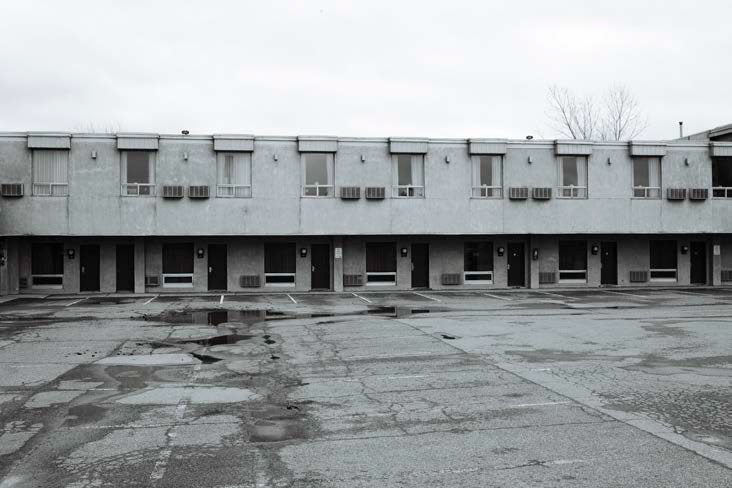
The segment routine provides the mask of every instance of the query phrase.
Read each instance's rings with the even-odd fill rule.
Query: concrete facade
[[[690,284],[689,243],[704,242],[708,285],[724,284],[732,267],[732,199],[712,197],[712,146],[720,155],[732,150],[732,142],[689,139],[673,141],[605,143],[557,141],[299,137],[212,136],[139,134],[52,134],[0,133],[0,183],[22,183],[25,196],[0,198],[0,233],[5,264],[0,267],[0,294],[30,291],[31,247],[34,242],[62,242],[65,250],[62,293],[80,291],[79,264],[80,245],[98,244],[100,252],[99,292],[116,292],[116,244],[134,245],[134,292],[168,291],[164,286],[146,286],[145,277],[162,275],[162,249],[165,242],[185,242],[205,251],[203,257],[194,256],[193,291],[208,291],[208,244],[227,244],[228,291],[253,290],[239,287],[241,275],[264,276],[264,243],[292,242],[297,250],[295,283],[281,290],[311,290],[311,244],[330,244],[330,289],[343,291],[345,274],[366,276],[366,243],[394,242],[397,250],[396,289],[411,289],[411,250],[403,257],[400,251],[416,242],[429,244],[429,288],[476,288],[472,285],[442,285],[444,274],[463,274],[464,243],[475,240],[493,243],[493,284],[481,284],[484,288],[507,288],[507,254],[498,255],[511,242],[525,243],[525,287],[601,286],[600,255],[590,251],[604,241],[617,242],[617,286],[653,284],[629,282],[630,271],[649,271],[649,240],[661,238],[675,240],[678,248],[676,285]],[[53,148],[68,151],[68,196],[33,196],[32,151]],[[216,198],[217,154],[223,151],[245,152],[251,159],[251,198]],[[154,153],[156,196],[122,196],[121,165],[123,148],[150,150]],[[316,151],[334,154],[334,197],[302,197],[303,154]],[[407,152],[424,155],[424,198],[392,198],[394,154]],[[582,239],[587,245],[587,272],[585,283],[540,282],[540,276],[559,271],[558,241]],[[494,154],[502,160],[502,198],[472,198],[472,161],[478,154]],[[587,155],[587,198],[556,198],[561,154]],[[632,159],[643,154],[661,157],[661,199],[633,198]],[[162,185],[208,185],[210,198],[162,199]],[[552,198],[517,200],[507,198],[511,187],[553,188]],[[699,200],[667,200],[667,189],[707,189],[710,197]],[[339,198],[340,187],[359,186],[362,197],[352,200]],[[386,199],[364,199],[365,187],[384,187]],[[381,288],[372,284],[344,288],[353,291]]]

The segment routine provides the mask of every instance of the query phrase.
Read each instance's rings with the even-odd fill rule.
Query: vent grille
[[[461,273],[443,273],[441,276],[441,281],[442,285],[461,285]]]
[[[721,270],[721,281],[725,282],[729,282],[732,281],[732,269],[728,270]]]
[[[209,186],[205,185],[199,186],[189,186],[188,194],[190,198],[209,198]]]
[[[26,277],[20,277],[19,280],[19,287],[20,289],[24,289],[28,288],[28,278]]]
[[[146,275],[145,278],[145,285],[148,286],[153,287],[160,286],[160,277],[157,275]]]
[[[648,280],[648,271],[630,271],[630,282],[634,283],[638,283],[647,282]]]
[[[706,200],[708,197],[708,189],[706,188],[693,188],[689,189],[689,199],[692,200]]]
[[[526,200],[528,197],[529,191],[527,187],[509,187],[509,199],[514,200]]]
[[[260,287],[260,275],[241,275],[239,282],[241,288],[256,288]]]
[[[686,200],[686,188],[667,188],[667,199],[676,201],[679,200]]]
[[[554,272],[539,272],[539,284],[552,284],[556,283],[556,273]]]
[[[340,195],[341,199],[360,199],[361,194],[360,191],[360,187],[356,186],[345,186],[340,188]]]
[[[183,186],[177,185],[164,185],[162,188],[163,191],[162,196],[164,198],[182,198],[184,193]]]
[[[23,190],[24,188],[22,183],[4,183],[0,185],[0,194],[5,197],[19,197],[23,196]]]
[[[365,199],[385,199],[385,187],[365,187]]]
[[[538,188],[532,188],[532,198],[536,200],[547,200],[551,199],[552,195],[552,188],[548,187],[540,187]]]
[[[343,274],[343,286],[363,286],[363,275],[359,274]]]

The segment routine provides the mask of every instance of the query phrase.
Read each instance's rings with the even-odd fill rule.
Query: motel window
[[[675,240],[652,240],[650,243],[649,255],[650,261],[650,280],[664,282],[671,281],[675,282],[677,279],[677,244]]]
[[[32,245],[31,254],[31,284],[32,288],[55,288],[60,289],[63,285],[64,261],[63,244],[59,243],[40,243]]]
[[[367,243],[366,248],[366,265],[367,285],[396,285],[396,244],[392,242],[390,243]]]
[[[163,245],[162,253],[163,261],[163,287],[174,288],[189,288],[193,287],[194,252],[192,243],[170,243]]]
[[[251,187],[251,153],[217,153],[217,197],[240,198],[249,198],[252,196]]]
[[[121,157],[121,194],[125,196],[155,196],[155,152],[149,151],[136,150],[134,151],[123,151]]]
[[[295,243],[265,243],[265,285],[270,286],[294,286],[296,273],[296,247]]]
[[[586,241],[559,241],[559,283],[586,283],[587,279],[587,246]]]
[[[302,174],[302,195],[310,197],[329,197],[334,195],[334,155],[330,153],[304,153],[302,156],[302,165],[303,169]]]
[[[424,156],[420,154],[398,154],[393,156],[393,196],[404,198],[424,198]]]
[[[68,196],[68,150],[34,150],[32,157],[32,175],[33,179],[32,192],[34,196]]]
[[[588,180],[587,176],[588,160],[586,156],[564,156],[559,158],[559,183],[558,194],[560,198],[587,198],[587,194]]]
[[[493,284],[493,246],[491,242],[466,242],[464,245],[464,284]]]
[[[712,194],[713,198],[732,198],[732,157],[712,158]]]
[[[502,194],[502,157],[498,155],[482,155],[480,156],[473,156],[472,161],[472,197],[477,198],[501,198]]]
[[[637,198],[660,198],[661,194],[661,160],[657,157],[639,157],[633,159],[633,196]]]

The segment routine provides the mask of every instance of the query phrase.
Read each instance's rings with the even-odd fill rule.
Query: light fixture
[[[181,134],[186,136],[190,134],[189,130],[183,130],[182,129]]]
[[[532,251],[532,259],[534,260],[538,260],[539,256],[539,252],[538,248],[534,248]]]
[[[499,256],[503,256],[505,252],[505,248],[503,246],[499,246],[497,249],[497,255]]]
[[[687,166],[689,166],[689,161],[688,157],[685,157],[684,160],[684,164]]]
[[[528,164],[532,164],[533,161],[531,156],[528,156]]]
[[[361,154],[360,159],[362,163],[365,163],[366,159],[365,155],[363,154]]]
[[[278,157],[277,153],[274,153],[273,155],[273,159],[274,161],[278,161]]]
[[[68,259],[72,260],[75,259],[75,249],[71,248],[67,249],[67,255]]]
[[[687,245],[682,245],[681,248],[681,254],[687,254],[689,250],[689,246]]]
[[[599,246],[597,245],[592,245],[591,249],[591,253],[594,255],[597,255],[599,252]]]
[[[204,249],[202,248],[198,248],[196,252],[197,257],[200,259],[201,259],[204,257],[205,253]]]
[[[4,266],[6,263],[6,258],[4,253],[3,253],[1,254],[0,255],[0,266]]]
[[[95,150],[94,149],[91,153],[91,158],[96,160],[97,158],[97,151]]]
[[[406,257],[408,254],[408,249],[406,247],[402,247],[400,250],[401,255],[402,257]]]
[[[607,159],[607,165],[611,165],[612,163],[611,164],[611,159],[609,156]]]
[[[445,161],[448,165],[451,161],[451,160],[449,156],[445,156]]]
[[[308,249],[304,247],[300,249],[300,257],[304,258],[307,257],[308,250],[306,250]]]
[[[189,157],[189,153],[188,152],[184,152],[183,155],[183,159],[186,161],[188,161]]]

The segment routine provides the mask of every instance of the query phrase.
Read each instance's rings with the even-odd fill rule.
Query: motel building
[[[341,290],[480,289],[576,287],[732,285],[732,128],[731,124],[673,141],[590,142],[487,139],[362,138],[317,136],[277,137],[252,135],[0,133],[0,294],[117,292],[148,293]]]

